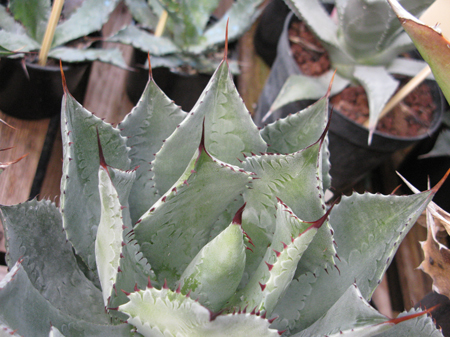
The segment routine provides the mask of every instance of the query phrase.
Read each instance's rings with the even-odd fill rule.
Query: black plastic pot
[[[433,121],[427,133],[413,138],[398,137],[378,132],[374,133],[371,146],[367,145],[368,137],[368,130],[335,110],[333,112],[328,135],[331,167],[330,172],[332,179],[332,188],[337,191],[342,191],[352,186],[362,179],[365,175],[374,169],[386,160],[397,150],[408,147],[429,136],[436,131],[440,124],[443,110],[443,102],[439,88],[433,81],[428,81],[432,87],[433,97],[437,107]],[[254,119],[259,126],[263,126],[261,120],[268,110],[278,94],[281,88],[289,76],[295,74],[302,74],[292,55],[288,35],[288,28],[293,17],[293,12],[286,17],[284,28],[277,47],[277,57],[272,67],[271,72],[260,97]],[[315,101],[306,100],[289,104],[276,111],[265,122],[270,123],[278,119],[299,111],[305,108]]]
[[[0,61],[0,110],[11,116],[24,119],[37,119],[48,118],[60,113],[63,93],[61,73],[59,66],[47,66],[43,67],[32,63],[25,62],[21,59],[14,59],[2,58]],[[63,68],[68,88],[71,94],[79,101],[83,101],[90,69],[91,63],[78,63],[76,64],[64,64]]]
[[[197,101],[210,79],[211,75],[201,74],[186,75],[171,72],[169,68],[163,67],[152,68],[152,75],[154,80],[164,93],[185,111],[190,111]],[[149,70],[144,68],[148,55],[140,50],[134,49],[131,62],[131,66],[137,70],[129,72],[127,79],[126,86],[127,95],[132,103],[136,104],[140,98],[144,90],[149,77]]]

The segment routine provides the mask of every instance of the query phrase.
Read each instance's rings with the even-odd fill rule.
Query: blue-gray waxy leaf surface
[[[29,201],[15,206],[0,206],[2,222],[6,233],[8,266],[12,270],[0,284],[0,327],[22,336],[157,336],[278,336],[351,333],[397,332],[401,335],[440,336],[429,318],[412,314],[399,321],[387,321],[367,303],[390,263],[398,246],[437,189],[409,196],[352,194],[331,208],[325,203],[324,194],[330,180],[326,132],[328,96],[305,110],[258,131],[235,88],[225,60],[219,67],[193,110],[188,115],[170,101],[151,79],[138,105],[117,128],[105,123],[85,109],[66,92],[63,101],[61,124],[64,152],[60,207],[46,201]],[[336,313],[343,313],[342,306],[350,313],[346,319],[335,319]]]

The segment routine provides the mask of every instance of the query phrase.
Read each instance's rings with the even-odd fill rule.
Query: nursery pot
[[[173,73],[169,68],[163,67],[152,68],[152,75],[154,80],[164,93],[185,111],[190,111],[197,101],[210,79],[211,75],[201,74],[189,74]],[[140,50],[134,49],[132,58],[131,65],[135,70],[128,73],[126,85],[126,91],[130,100],[134,105],[138,102],[144,90],[149,78],[149,70],[144,68],[148,55]]]
[[[330,172],[332,179],[332,188],[337,191],[342,191],[352,186],[359,181],[368,173],[390,157],[395,151],[412,145],[421,140],[430,136],[439,126],[442,117],[443,103],[440,91],[436,83],[432,81],[427,81],[431,86],[433,98],[437,108],[434,114],[432,123],[426,133],[411,138],[399,137],[375,131],[371,145],[368,145],[369,130],[337,111],[333,110],[328,136],[331,167]],[[277,56],[271,70],[269,77],[261,94],[254,117],[257,124],[262,127],[261,119],[266,113],[277,96],[281,88],[289,76],[295,74],[301,74],[301,70],[292,56],[288,33],[289,26],[293,17],[292,11],[286,18],[283,30],[277,48]],[[278,119],[299,111],[314,103],[317,100],[305,100],[291,103],[277,110],[265,122],[271,123]]]
[[[14,117],[25,119],[37,119],[48,118],[60,113],[61,109],[61,102],[63,94],[61,71],[59,65],[48,65],[44,67],[18,59],[1,58],[0,63],[0,110],[5,113]],[[71,94],[79,101],[83,100],[89,74],[91,62],[84,62],[73,64],[64,64],[63,68],[68,88]]]

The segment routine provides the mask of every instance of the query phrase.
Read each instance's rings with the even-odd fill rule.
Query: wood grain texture
[[[126,114],[130,112],[133,106],[127,96],[125,88],[127,75],[129,71],[110,65],[98,62],[95,62],[92,67],[91,73],[84,102],[84,107],[100,118],[104,118],[106,122],[116,124],[123,120]],[[110,19],[103,29],[103,36],[109,36],[130,22],[132,18],[128,10],[124,4],[121,2],[112,14]],[[125,60],[129,62],[133,50],[131,46],[120,45],[112,43],[104,43],[104,48],[111,47],[118,47],[123,53]]]
[[[61,133],[59,129],[53,145],[53,146],[50,158],[42,185],[41,190],[38,196],[38,200],[44,199],[48,199],[54,201],[58,207],[59,206],[60,186],[60,182],[62,174],[62,161],[63,155]]]
[[[28,155],[20,161],[7,168],[0,176],[0,204],[5,205],[10,205],[23,202],[28,199],[47,131],[49,123],[49,119],[32,121],[16,119],[0,112],[0,118],[15,128],[14,130],[0,122],[0,149],[4,148],[13,147],[12,149],[0,152],[0,162],[10,162],[28,153]],[[3,227],[0,227],[0,251],[5,251],[4,242]]]
[[[402,242],[396,254],[395,259],[397,265],[399,282],[402,290],[403,302],[406,311],[410,309],[427,294],[431,291],[432,285],[432,281],[430,277],[422,271],[417,269],[423,259],[423,253],[419,241],[426,241],[426,228],[416,224],[410,231]]]
[[[250,30],[243,35],[239,41],[239,61],[241,73],[238,78],[238,86],[239,92],[248,110],[253,114],[256,109],[256,105],[258,101],[261,92],[270,73],[270,69],[260,57],[256,53],[253,42],[255,32],[258,22],[257,20],[252,26]]]

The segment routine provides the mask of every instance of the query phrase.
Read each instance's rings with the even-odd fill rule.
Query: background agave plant
[[[391,75],[396,74],[414,76],[426,65],[424,62],[399,56],[414,49],[414,44],[406,33],[401,29],[401,25],[386,0],[369,1],[365,0],[335,0],[336,16],[337,23],[332,19],[318,0],[285,0],[287,4],[298,18],[304,21],[320,41],[328,53],[331,64],[331,70],[318,77],[314,77],[303,75],[290,75],[271,107],[266,117],[274,111],[287,104],[299,100],[320,98],[334,71],[337,70],[333,94],[337,94],[350,84],[358,84],[363,86],[368,96],[370,114],[369,119],[369,143],[377,124],[378,118],[385,105],[397,89],[399,82]],[[424,11],[434,0],[421,1],[417,0],[405,0],[401,3],[413,14],[417,15]]]
[[[134,0],[127,0],[126,3],[136,22],[126,27],[108,40],[128,44],[152,56],[152,68],[163,66],[179,72],[195,71],[211,74],[220,62],[221,57],[216,55],[217,49],[225,46],[224,32],[229,18],[229,41],[238,39],[244,32],[248,30],[261,12],[259,6],[263,0],[235,0],[225,14],[218,20],[211,16],[219,5],[220,0],[208,1],[182,1],[164,0],[160,1]],[[164,11],[169,15],[162,34],[156,34],[156,29]],[[236,64],[232,70],[237,71]]]
[[[63,99],[61,125],[64,153],[60,207],[49,201],[29,201],[15,206],[1,206],[1,216],[7,238],[7,261],[10,271],[0,285],[0,323],[4,331],[20,336],[62,335],[67,336],[227,336],[304,336],[348,334],[362,336],[441,336],[431,320],[421,312],[405,313],[391,321],[371,307],[368,301],[390,263],[400,242],[425,208],[438,188],[409,196],[352,194],[328,209],[323,194],[330,184],[326,135],[329,93],[307,109],[258,130],[235,88],[226,58],[219,66],[192,111],[185,113],[166,97],[151,79],[138,104],[117,128],[107,124],[82,107],[66,90]]]
[[[124,68],[128,68],[120,51],[116,49],[89,48],[93,42],[86,41],[83,47],[77,46],[73,47],[68,45],[75,40],[82,38],[96,31],[100,31],[119,2],[118,0],[105,1],[101,0],[84,0],[79,6],[64,11],[65,18],[57,25],[53,41],[48,56],[55,59],[67,62],[100,61],[113,64]],[[43,0],[28,1],[24,0],[10,0],[7,6],[0,5],[0,50],[5,50],[4,54],[14,58],[23,57],[25,53],[40,50],[45,31],[51,10],[51,0]],[[12,55],[7,51],[14,51]]]

